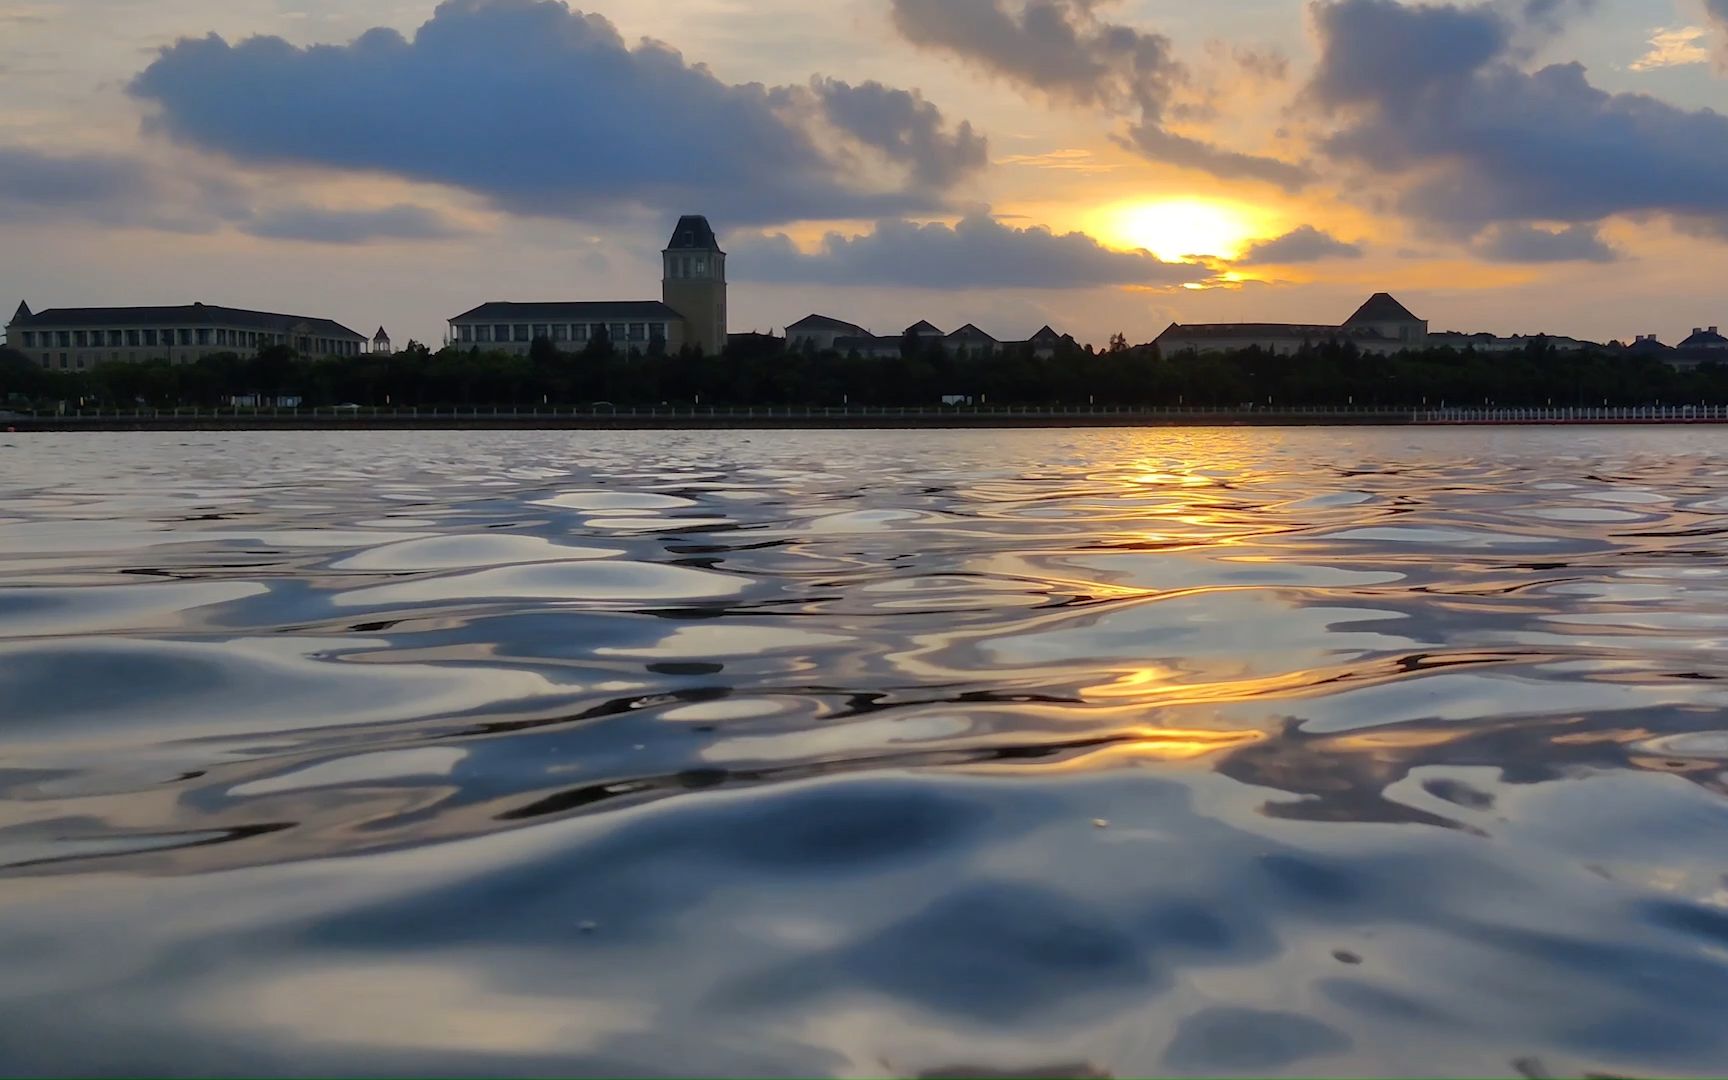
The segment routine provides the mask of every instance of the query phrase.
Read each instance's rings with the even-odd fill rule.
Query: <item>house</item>
[[[1353,344],[1363,352],[1386,356],[1404,350],[1428,347],[1429,323],[1416,316],[1388,293],[1376,293],[1342,324],[1229,323],[1225,324],[1172,324],[1154,342],[1164,357],[1185,353],[1225,352],[1257,349],[1277,355],[1291,355],[1304,347],[1325,344]]]
[[[1707,328],[1694,328],[1691,334],[1677,346],[1682,350],[1695,350],[1713,352],[1728,352],[1728,337],[1724,337],[1717,326],[1711,326]]]
[[[968,323],[950,334],[943,339],[945,347],[953,354],[970,353],[981,355],[991,355],[1001,350],[1002,342],[972,324]]]
[[[725,256],[707,219],[699,215],[681,216],[663,253],[662,299],[656,300],[536,302],[492,301],[450,319],[448,342],[459,347],[527,354],[536,340],[543,339],[562,349],[578,351],[594,340],[607,340],[619,349],[645,349],[656,346],[675,352],[688,345],[710,355],[720,354],[728,340]]]
[[[22,302],[6,329],[7,344],[44,368],[85,371],[99,364],[163,360],[180,365],[220,353],[253,353],[266,346],[284,345],[305,356],[357,356],[366,352],[366,337],[330,319],[223,307],[199,302],[183,306],[63,308],[34,312]]]
[[[799,350],[810,347],[818,351],[828,351],[834,349],[836,340],[842,338],[870,337],[868,331],[858,325],[825,315],[811,314],[786,327],[786,341],[788,349]]]

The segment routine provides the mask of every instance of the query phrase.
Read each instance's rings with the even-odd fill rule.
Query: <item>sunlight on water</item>
[[[912,1075],[1379,1074],[1721,1074],[1728,1061],[1728,444],[1717,430],[1248,430],[1175,431],[8,435],[0,445],[0,1073]]]

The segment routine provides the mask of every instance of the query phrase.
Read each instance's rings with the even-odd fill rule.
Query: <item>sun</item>
[[[1183,198],[1144,202],[1125,203],[1107,211],[1105,233],[1124,246],[1145,249],[1164,261],[1180,261],[1193,257],[1232,259],[1239,257],[1258,231],[1255,213],[1251,209],[1227,202],[1196,198]]]

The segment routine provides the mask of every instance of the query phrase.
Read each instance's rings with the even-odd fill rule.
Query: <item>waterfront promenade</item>
[[[667,429],[980,428],[1069,427],[1550,425],[1585,424],[1728,424],[1728,405],[1669,405],[1605,407],[1451,408],[1352,406],[1236,407],[979,406],[930,408],[761,406],[739,407],[640,406],[536,407],[486,406],[449,408],[372,407],[131,409],[0,413],[0,425],[20,433],[33,431],[443,429]]]

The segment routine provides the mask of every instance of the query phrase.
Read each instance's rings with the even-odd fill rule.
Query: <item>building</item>
[[[449,320],[448,343],[459,347],[527,354],[535,340],[543,339],[564,350],[577,351],[602,338],[620,349],[662,348],[674,352],[689,346],[717,356],[728,342],[725,256],[705,216],[681,216],[663,253],[662,300],[542,302],[488,302]]]
[[[799,350],[809,347],[821,352],[835,349],[837,340],[871,337],[867,330],[857,325],[829,316],[818,314],[812,314],[786,327],[786,344],[789,349]]]
[[[6,328],[7,344],[44,368],[81,371],[106,363],[164,360],[178,364],[221,353],[253,353],[264,347],[284,344],[304,356],[357,356],[365,352],[367,343],[362,335],[329,319],[254,311],[196,303],[184,306],[75,308],[50,309],[35,313],[23,302]]]
[[[1428,347],[1429,323],[1417,317],[1388,293],[1376,293],[1342,324],[1233,323],[1229,324],[1172,324],[1153,342],[1165,357],[1187,352],[1202,353],[1257,349],[1277,355],[1290,355],[1303,348],[1326,344],[1353,344],[1363,352],[1381,355]]]
[[[388,356],[393,354],[392,342],[385,329],[381,325],[372,340],[371,353]]]
[[[1721,334],[1717,325],[1706,328],[1694,328],[1691,335],[1681,342],[1678,348],[1682,350],[1718,353],[1728,352],[1728,338]]]
[[[1461,351],[1469,349],[1479,353],[1500,354],[1521,353],[1535,346],[1559,352],[1574,352],[1602,347],[1598,344],[1566,336],[1545,334],[1500,336],[1484,332],[1476,333],[1443,332],[1429,334],[1427,345],[1432,348],[1451,348]]]
[[[787,343],[790,348],[810,348],[847,355],[881,359],[900,357],[909,343],[917,351],[937,345],[954,354],[994,355],[1030,346],[1035,355],[1047,358],[1064,346],[1079,348],[1072,335],[1059,334],[1047,325],[1025,341],[1001,341],[974,325],[968,324],[951,333],[946,333],[926,320],[920,320],[894,336],[875,335],[857,325],[829,316],[813,314],[787,326]]]

